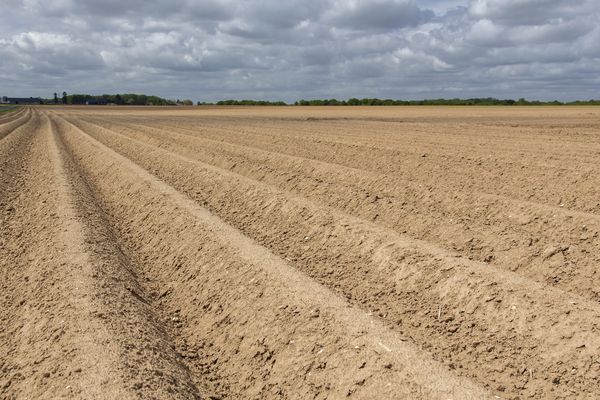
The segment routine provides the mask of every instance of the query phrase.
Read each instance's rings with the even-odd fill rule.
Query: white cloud
[[[465,0],[461,2],[441,0],[309,0],[294,2],[275,0],[134,0],[130,1],[116,0],[5,0],[6,5],[0,15],[0,77],[8,95],[48,95],[55,91],[84,92],[143,92],[172,97],[208,100],[236,97],[246,97],[294,100],[299,98],[368,96],[404,98],[493,96],[502,97],[559,98],[563,99],[600,97],[596,90],[600,73],[600,4],[595,0]]]

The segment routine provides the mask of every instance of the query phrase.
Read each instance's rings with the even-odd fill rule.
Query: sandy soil
[[[189,108],[25,107],[0,117],[0,398],[195,399],[335,399],[339,398],[442,399],[563,399],[600,397],[600,174],[600,109],[589,107],[507,107]]]

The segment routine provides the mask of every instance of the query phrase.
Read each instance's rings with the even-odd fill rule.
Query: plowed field
[[[231,108],[26,107],[0,116],[0,399],[82,398],[89,399],[545,399],[600,398],[600,109],[580,107],[456,108],[423,107]]]

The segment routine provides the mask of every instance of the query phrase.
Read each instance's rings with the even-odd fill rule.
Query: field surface
[[[585,399],[600,398],[600,108],[571,107],[227,108],[25,107],[0,116],[0,398],[164,399]]]
[[[16,107],[8,105],[0,104],[0,114],[11,111]]]

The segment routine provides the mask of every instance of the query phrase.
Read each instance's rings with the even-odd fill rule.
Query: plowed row
[[[592,108],[480,108],[214,109],[56,108],[25,108],[0,116],[0,398],[380,398],[441,399],[594,398],[600,396],[600,243],[599,112]]]

